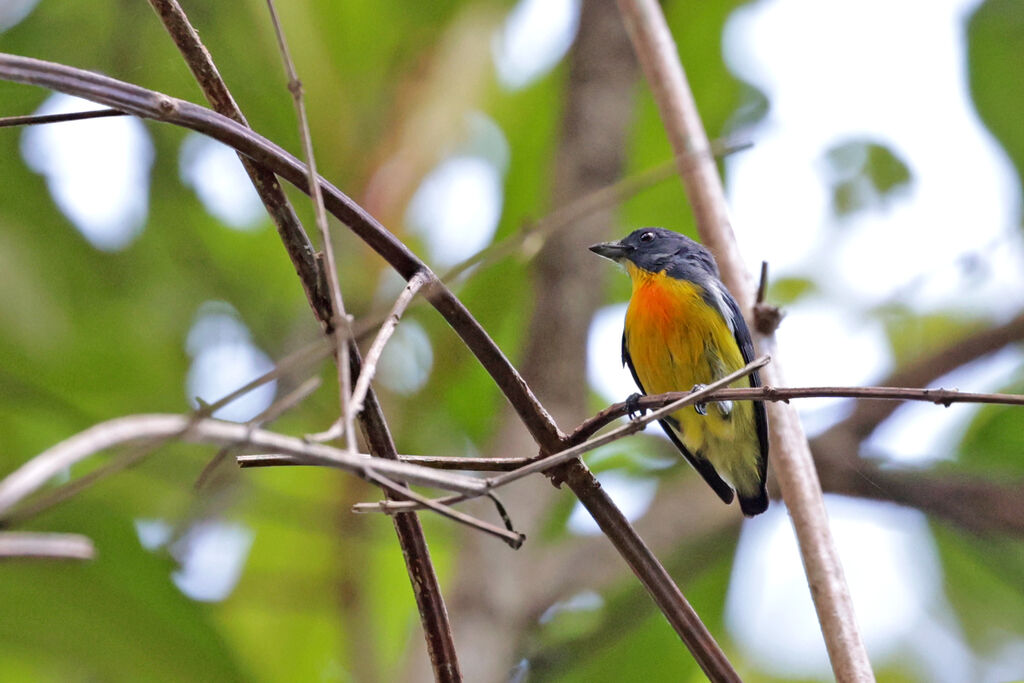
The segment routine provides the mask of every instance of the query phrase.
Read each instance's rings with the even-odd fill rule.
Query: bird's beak
[[[633,247],[625,245],[620,242],[606,242],[590,246],[589,250],[601,256],[617,262],[626,257],[629,253],[633,251]]]

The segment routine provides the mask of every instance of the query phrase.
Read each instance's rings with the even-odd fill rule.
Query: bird
[[[633,286],[625,318],[621,349],[622,359],[643,395],[697,389],[747,365],[754,355],[752,337],[736,302],[719,278],[718,266],[709,250],[686,236],[664,228],[650,227],[637,229],[620,241],[594,244],[588,249],[625,267]],[[658,421],[671,441],[725,504],[731,503],[735,493],[744,516],[751,517],[767,510],[766,480],[768,456],[768,427],[764,403],[757,400],[688,405]],[[731,386],[762,386],[756,371]],[[635,405],[640,393],[628,398],[627,405]],[[630,407],[630,415],[640,412]]]

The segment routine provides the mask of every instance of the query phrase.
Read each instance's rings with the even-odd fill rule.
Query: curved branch
[[[239,123],[203,107],[111,78],[69,66],[8,54],[0,54],[0,78],[14,82],[35,85],[74,95],[146,118],[196,130],[230,146],[284,178],[304,192],[309,192],[306,166],[293,155]],[[500,349],[461,302],[418,257],[355,202],[321,177],[320,182],[326,208],[388,262],[406,281],[422,270],[428,280],[425,296],[446,320],[492,377],[541,448],[550,451],[558,450],[562,435],[546,411]]]
[[[450,473],[441,473],[432,469],[344,451],[240,424],[176,414],[150,414],[118,418],[95,425],[48,449],[30,460],[0,481],[0,516],[66,468],[96,453],[124,443],[178,437],[186,441],[232,446],[249,445],[257,448],[282,452],[329,466],[337,467],[361,475],[369,469],[388,477],[403,479],[417,484],[464,493],[486,493],[486,483],[471,477]]]

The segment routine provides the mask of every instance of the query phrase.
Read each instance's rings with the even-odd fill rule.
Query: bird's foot
[[[630,420],[635,420],[644,415],[648,410],[638,404],[643,395],[639,393],[633,393],[625,400],[625,407],[627,411],[627,415]]]
[[[697,413],[703,416],[707,414],[707,407],[706,403],[700,402],[694,404],[694,408]],[[691,389],[690,393],[692,393],[703,390],[707,386],[704,384],[695,384]]]

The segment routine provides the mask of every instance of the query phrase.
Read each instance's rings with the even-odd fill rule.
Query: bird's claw
[[[692,405],[697,413],[703,416],[707,414],[707,404],[703,402],[699,402]],[[691,389],[690,393],[700,391],[706,388],[706,384],[695,384]]]
[[[627,411],[627,415],[630,420],[635,420],[644,415],[648,410],[638,404],[643,395],[639,393],[633,393],[625,400],[625,407]]]

